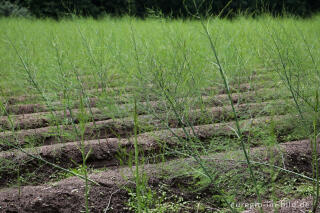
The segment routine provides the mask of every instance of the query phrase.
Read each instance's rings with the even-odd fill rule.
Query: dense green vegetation
[[[169,209],[176,212],[194,209],[205,212],[207,207],[225,211],[232,210],[231,203],[264,199],[276,202],[284,198],[304,198],[311,195],[316,200],[319,196],[319,176],[316,143],[319,131],[320,53],[320,16],[316,15],[309,19],[264,15],[256,17],[239,16],[233,19],[209,18],[204,20],[176,19],[163,18],[155,15],[144,20],[128,16],[117,18],[107,16],[99,20],[92,18],[73,18],[56,21],[49,19],[0,18],[0,135],[1,159],[0,178],[7,177],[0,187],[17,186],[19,190],[24,185],[44,183],[49,180],[54,181],[74,176],[84,179],[83,186],[83,210],[90,211],[90,193],[95,193],[90,184],[96,184],[89,174],[109,170],[108,163],[119,160],[120,164],[132,170],[135,187],[123,186],[128,192],[127,208],[132,211],[164,212]],[[179,186],[173,190],[165,182],[156,186],[149,186],[147,170],[143,170],[145,164],[160,163],[167,169],[165,173],[155,177],[162,180],[172,176]],[[308,138],[313,151],[295,159],[284,159],[291,150],[289,144],[282,147],[282,143]],[[66,153],[81,153],[80,157],[64,155],[63,149],[57,148],[46,158],[47,151],[41,152],[42,145],[63,145],[68,142],[73,143],[74,149]],[[99,144],[109,152],[100,170],[95,170],[93,165],[95,156],[102,158],[106,155],[93,145]],[[23,155],[15,161],[5,155],[12,150],[33,154],[26,161]],[[34,110],[27,115],[14,108],[26,105]],[[256,154],[248,149],[262,146],[263,152]],[[46,166],[46,159],[51,163],[45,173],[36,167]],[[183,192],[196,199],[186,201]],[[181,185],[184,191],[180,194],[174,194]],[[172,158],[184,158],[177,162],[169,162]],[[44,127],[49,127],[44,134],[39,131]],[[109,150],[104,145],[109,143],[113,144]],[[242,97],[234,101],[237,94]]]
[[[219,80],[212,69],[210,49],[204,36],[200,33],[201,27],[198,21],[191,21],[156,19],[149,19],[148,21],[106,18],[100,21],[88,19],[64,20],[60,22],[49,20],[38,21],[19,19],[0,19],[2,32],[1,37],[1,61],[0,65],[2,86],[2,90],[14,89],[24,93],[29,84],[25,79],[25,75],[17,56],[9,41],[13,43],[26,62],[30,66],[34,76],[46,91],[61,89],[56,83],[60,75],[58,71],[60,65],[69,72],[76,68],[80,74],[86,74],[96,76],[92,79],[99,81],[97,77],[101,74],[111,78],[118,76],[124,82],[138,80],[137,72],[146,81],[152,82],[157,69],[165,69],[168,74],[175,72],[179,64],[188,63],[183,72],[192,72],[196,79],[196,85],[206,86]],[[304,44],[305,40],[317,55],[318,48],[319,16],[307,21],[299,19],[284,18],[274,19],[267,16],[256,19],[241,18],[231,21],[213,19],[208,22],[208,29],[215,39],[217,51],[229,78],[234,78],[261,68],[272,68],[280,66],[278,55],[274,47],[274,42],[285,50],[295,51],[290,55],[298,59],[289,61],[293,69],[297,69],[293,63],[298,63],[303,70],[315,69]],[[138,67],[134,51],[134,45],[136,45],[139,58]],[[134,34],[136,43],[134,44],[132,34]],[[131,32],[131,23],[134,27]],[[208,75],[213,77],[207,79]],[[142,69],[140,74],[138,69]]]
[[[25,16],[29,10],[29,15],[33,15],[37,17],[50,17],[57,18],[67,16],[71,13],[86,16],[100,17],[106,14],[120,16],[128,14],[140,17],[147,17],[154,14],[175,17],[191,17],[195,10],[194,4],[199,5],[201,14],[216,15],[223,11],[222,16],[232,17],[240,13],[255,15],[265,12],[269,12],[276,15],[287,13],[303,16],[308,16],[313,13],[319,11],[320,5],[319,1],[307,0],[286,0],[282,1],[274,0],[235,0],[231,1],[227,0],[180,0],[176,1],[162,0],[114,0],[110,1],[96,0],[80,0],[76,1],[64,0],[60,1],[50,0],[30,0],[26,1],[4,0],[0,4],[0,15],[21,15]],[[227,5],[227,10],[224,9]]]
[[[197,21],[190,21],[158,19],[150,19],[146,21],[127,18],[119,19],[108,18],[98,21],[87,19],[63,20],[59,22],[48,20],[39,21],[20,19],[1,19],[1,61],[0,65],[2,90],[17,90],[21,92],[26,92],[29,82],[25,80],[26,75],[17,55],[10,42],[15,46],[26,62],[32,69],[32,74],[46,91],[60,89],[55,79],[59,79],[59,66],[71,73],[73,69],[77,69],[80,74],[94,76],[89,80],[99,81],[98,75],[102,74],[111,79],[117,77],[121,82],[134,81],[142,76],[142,81],[152,82],[155,77],[156,69],[165,69],[169,80],[175,76],[169,77],[169,73],[174,73],[180,65],[185,63],[189,66],[183,68],[181,75],[191,76],[189,72],[196,78],[193,86],[207,86],[219,81],[217,73],[210,71],[216,66],[209,62],[213,59],[206,38],[201,33],[201,24]],[[318,16],[306,21],[301,19],[289,18],[273,18],[266,16],[255,19],[240,17],[232,21],[213,19],[208,20],[208,29],[214,37],[216,46],[221,61],[229,79],[248,74],[256,69],[273,69],[281,65],[277,51],[274,46],[276,41],[282,51],[294,51],[289,55],[296,60],[290,59],[287,65],[297,70],[295,64],[299,63],[300,71],[314,69],[314,64],[309,56],[305,42],[311,47],[310,51],[317,55],[319,42],[318,33],[320,29]],[[134,49],[136,44],[139,61],[137,65]],[[135,45],[133,41],[133,33],[135,38]],[[315,56],[313,60],[319,60]],[[113,80],[110,84],[116,84]]]

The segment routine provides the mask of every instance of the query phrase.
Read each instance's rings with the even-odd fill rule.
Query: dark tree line
[[[216,15],[223,11],[222,15],[231,17],[239,13],[255,15],[265,12],[271,13],[275,15],[280,15],[284,13],[292,14],[300,16],[308,16],[320,10],[320,0],[234,0],[230,2],[228,0],[0,0],[0,15],[7,15],[11,13],[19,13],[19,11],[28,12],[28,14],[38,17],[47,17],[58,18],[75,14],[83,16],[91,16],[97,18],[106,14],[114,16],[131,15],[139,17],[145,17],[154,14],[172,17],[189,17],[196,12],[194,5],[194,1],[199,7],[198,9],[202,15]]]

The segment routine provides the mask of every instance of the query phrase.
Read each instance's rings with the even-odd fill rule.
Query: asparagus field
[[[294,17],[276,18],[266,15],[257,18],[239,17],[232,20],[213,18],[205,20],[175,20],[153,17],[143,20],[131,18],[105,18],[101,20],[74,18],[57,21],[10,18],[0,19],[0,212],[309,212],[319,212],[320,183],[318,155],[320,151],[318,143],[320,106],[320,59],[320,15],[307,19],[299,19]]]

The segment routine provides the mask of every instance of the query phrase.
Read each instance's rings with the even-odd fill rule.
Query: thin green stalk
[[[313,173],[315,173],[316,183],[314,191],[316,191],[316,192],[313,197],[313,210],[312,208],[313,213],[315,213],[318,207],[319,201],[320,184],[319,183],[319,169],[318,150],[318,144],[317,139],[318,135],[317,132],[318,124],[317,126],[318,121],[318,117],[316,116],[314,117],[313,126]],[[315,111],[317,114],[318,116],[319,110],[319,98],[318,91],[316,91],[316,102]]]
[[[173,110],[175,115],[182,127],[184,132],[187,137],[187,142],[192,142],[192,140],[188,132],[186,131],[185,126],[180,117],[179,114],[176,109],[174,104],[171,99],[167,93],[167,91],[163,83],[163,79],[159,79],[161,80],[156,82],[159,83],[159,86],[164,94],[166,99],[169,103]],[[141,78],[142,76],[142,71],[140,65],[136,41],[134,34],[132,23],[130,21],[131,28],[132,40],[134,45],[135,57],[138,68],[138,73],[139,71]],[[206,174],[206,176],[210,179],[211,183],[215,183],[213,178],[207,169],[202,162],[201,158],[199,158],[197,154],[190,150],[190,153],[193,153],[193,157],[199,164],[203,170]],[[184,144],[187,149],[190,147],[186,146],[186,141],[182,139],[177,135],[173,132],[169,126],[167,126],[167,127],[172,134],[177,137],[181,144]],[[223,197],[223,198],[233,212],[235,212],[230,203]],[[154,112],[154,116],[158,118],[158,116]],[[195,131],[194,131],[192,126],[191,126],[194,133],[195,135]],[[136,108],[136,104],[135,102],[135,106]]]
[[[71,174],[80,178],[81,179],[86,180],[86,179],[90,182],[96,185],[101,185],[101,183],[99,183],[93,180],[87,178],[74,172],[59,166],[46,160],[39,156],[37,156],[26,151],[18,145],[13,144],[15,143],[9,143],[8,141],[8,145],[15,149],[20,151],[28,156],[33,157],[31,158],[36,159],[57,169]],[[13,120],[12,120],[10,115],[6,110],[3,104],[0,99],[0,105],[1,109],[5,114],[7,116],[8,120],[12,127],[14,127],[14,125]],[[15,139],[16,144],[19,144],[19,140],[13,128],[12,132],[14,133]]]
[[[133,43],[135,55],[135,59],[137,64],[138,72],[139,72],[141,79],[143,75],[142,70],[140,64],[140,62],[138,52],[136,38],[134,32],[134,30],[133,25],[131,20],[130,18],[130,22],[131,38]]]
[[[51,42],[52,45],[55,50],[57,62],[59,67],[60,81],[62,82],[63,94],[63,99],[66,99],[67,101],[66,105],[66,109],[65,111],[64,109],[64,113],[66,116],[66,111],[67,109],[72,121],[71,123],[75,132],[78,137],[79,135],[78,130],[74,123],[75,119],[71,108],[70,100],[70,96],[67,91],[70,89],[66,86],[70,84],[67,82],[67,78],[68,77],[64,76],[63,62],[63,59],[59,52],[58,45],[57,43]],[[59,132],[61,135],[60,131]]]
[[[84,192],[85,199],[85,203],[86,213],[88,213],[90,212],[89,205],[89,193],[90,187],[89,189],[88,175],[88,171],[87,167],[86,162],[89,157],[91,153],[91,148],[86,154],[85,149],[84,137],[86,125],[87,121],[85,108],[84,108],[82,96],[80,96],[80,116],[79,114],[80,120],[80,128],[81,134],[80,149],[82,157],[82,173],[84,174],[85,182],[85,194]]]
[[[18,196],[20,200],[21,197],[21,183],[20,170],[20,166],[18,166],[18,172],[17,176],[18,182]]]
[[[241,146],[246,159],[250,174],[252,180],[255,187],[256,193],[257,194],[259,203],[262,203],[260,192],[257,183],[252,167],[249,156],[246,149],[242,134],[238,117],[233,103],[229,86],[226,75],[224,72],[218,56],[217,53],[216,49],[208,29],[205,25],[204,22],[205,21],[201,18],[200,17],[201,24],[204,30],[210,44],[210,46],[216,60],[216,64],[218,65],[220,75],[223,80],[224,85],[227,92],[228,98],[230,102],[235,119],[236,123],[236,132],[240,140]],[[262,207],[260,207],[260,211],[263,212]]]
[[[56,116],[54,107],[51,105],[49,100],[44,94],[39,85],[35,80],[28,66],[20,54],[17,48],[9,37],[6,34],[7,39],[8,39],[11,46],[14,50],[19,59],[23,66],[26,73],[27,73],[29,80],[34,88],[36,89],[41,96],[50,112],[50,114],[53,120],[57,131],[60,132],[59,124],[56,118],[58,116]],[[60,140],[59,138],[58,140]]]
[[[90,102],[90,100],[86,92],[85,91],[83,84],[80,78],[80,76],[76,69],[74,68],[73,67],[74,74],[75,72],[76,77],[81,89],[81,93],[82,97],[84,97],[86,101],[87,106],[89,109],[90,115],[92,119],[93,125],[96,130],[98,130],[94,117],[94,116]],[[98,141],[100,144],[100,131],[98,131]]]
[[[103,92],[106,93],[106,84],[103,77],[102,72],[102,68],[100,69],[99,70],[98,65],[96,61],[94,56],[93,55],[92,49],[86,38],[83,34],[78,24],[77,27],[77,28],[80,35],[86,48],[88,53],[91,60],[91,62],[94,66],[96,70],[97,71],[99,76],[102,89]],[[102,67],[101,63],[100,66],[101,67]]]
[[[289,170],[285,168],[267,163],[255,161],[251,160],[250,162],[253,164],[273,168],[286,173],[291,174],[309,181],[316,182],[317,180],[315,179],[302,174]],[[243,164],[241,163],[246,164],[246,160],[237,160],[229,159],[213,158],[211,156],[209,160],[227,161],[237,162]],[[172,151],[172,153],[177,153],[183,156],[188,157],[192,157],[192,155],[188,155],[182,152],[176,151],[178,150],[173,150],[168,148],[168,150]],[[320,185],[320,181],[318,181],[319,183]],[[207,159],[202,159],[205,160]]]
[[[197,152],[194,152],[194,150],[191,150],[188,145],[188,142],[193,142],[191,138],[185,128],[185,126],[182,126],[183,130],[186,135],[187,140],[184,139],[175,133],[170,127],[167,123],[167,122],[162,120],[156,113],[153,113],[153,116],[157,119],[163,122],[172,135],[178,139],[180,143],[184,145],[184,146],[190,154],[194,160],[198,163],[205,174],[205,176],[209,178],[211,183],[214,183],[214,180],[212,176],[204,164],[202,159],[201,156],[199,156]],[[223,196],[223,200],[225,201],[232,212],[236,212],[236,211],[232,206],[228,200]],[[172,108],[174,109],[176,118],[183,124],[178,113],[176,111],[174,107]],[[176,149],[174,152],[178,152]],[[170,102],[171,104],[172,107],[172,102]]]
[[[133,113],[134,121],[134,141],[135,159],[135,171],[136,189],[136,196],[137,200],[138,210],[139,213],[142,212],[142,208],[141,193],[140,189],[141,183],[139,171],[139,152],[137,134],[138,136],[138,122],[137,107],[136,98],[134,98],[134,115]]]
[[[23,66],[28,76],[29,80],[30,81],[32,85],[37,91],[41,96],[44,99],[45,103],[47,106],[51,111],[52,114],[54,112],[54,108],[49,104],[49,100],[48,99],[44,94],[39,85],[35,80],[31,73],[31,71],[26,63],[20,54],[18,50],[10,38],[7,35],[7,39],[8,39],[10,44],[14,50],[19,59]]]
[[[291,79],[291,72],[289,76],[288,72],[290,72],[287,69],[286,63],[285,63],[279,47],[273,36],[271,36],[274,44],[276,48],[278,56],[279,56],[283,71],[284,71],[284,78],[278,71],[278,73],[281,78],[286,84],[286,85],[291,93],[291,94],[293,98],[297,109],[302,120],[304,120],[304,115],[303,117],[302,111],[298,102],[295,91],[292,84]]]
[[[168,102],[172,109],[176,118],[181,126],[185,135],[186,135],[185,139],[182,138],[175,133],[167,124],[167,122],[162,120],[156,113],[152,112],[155,118],[156,118],[164,123],[169,131],[174,135],[195,160],[198,163],[205,174],[206,177],[209,178],[210,182],[213,183],[215,182],[214,177],[213,178],[209,171],[204,164],[199,154],[197,149],[190,149],[191,143],[193,143],[194,142],[190,134],[186,129],[186,125],[182,120],[180,115],[174,102],[170,96],[170,92],[168,90],[165,85],[165,79],[163,79],[163,74],[164,73],[160,72],[156,76],[156,82],[161,90],[165,98]],[[228,200],[226,200],[223,196],[224,201],[228,205],[232,212],[236,212],[231,205]],[[196,135],[195,131],[192,125],[188,122],[188,124],[190,127],[195,137]],[[136,53],[136,58],[138,65],[139,63],[139,59],[137,53],[137,49],[135,49]],[[138,67],[139,71],[140,67]]]

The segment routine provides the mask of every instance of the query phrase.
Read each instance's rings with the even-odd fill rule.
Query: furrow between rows
[[[84,210],[84,181],[76,177],[72,177],[53,184],[47,184],[36,186],[27,186],[19,188],[15,188],[3,189],[0,193],[0,206],[13,212],[17,212],[21,210],[43,209],[48,210],[54,207],[55,211],[78,212]],[[103,212],[106,208],[123,210],[129,197],[128,191],[123,188],[134,187],[134,185],[129,183],[134,182],[135,173],[134,175],[135,167],[124,167],[88,175],[88,177],[101,185],[98,186],[91,184],[89,195],[89,204],[91,211],[98,212]],[[277,166],[284,167],[289,170],[298,171],[310,175],[311,171],[311,165],[307,166],[308,162],[312,161],[312,150],[310,146],[310,141],[306,140],[300,141],[291,141],[272,148],[263,148],[265,147],[254,148],[250,150],[252,160]],[[155,186],[155,190],[160,190],[160,186],[164,184],[168,185],[172,191],[177,190],[176,186],[179,176],[187,181],[191,171],[200,166],[191,158],[184,158],[163,163],[150,165],[146,164],[140,166],[141,170],[150,178],[148,184]],[[241,151],[230,152],[213,154],[202,158],[204,163],[221,174],[225,174],[231,171],[240,171],[244,174],[239,181],[246,183],[249,176],[247,169],[243,162],[244,158]],[[269,159],[271,151],[275,159],[282,159],[279,161],[273,162]],[[286,210],[288,206],[281,206],[279,210]],[[280,176],[283,175],[288,176],[288,173],[280,172]],[[263,171],[258,165],[255,170]],[[308,203],[312,206],[312,199]],[[186,202],[189,199],[185,197]]]
[[[87,96],[91,97],[95,97],[100,96],[107,97],[115,99],[115,102],[120,103],[128,102],[133,99],[133,94],[134,90],[126,88],[119,88],[115,91],[112,91],[112,88],[108,90],[104,90],[100,88],[98,89],[92,89],[84,91]],[[242,92],[251,91],[256,89],[267,88],[271,88],[275,86],[275,82],[269,80],[262,83],[261,82],[241,83],[242,84],[236,83],[230,86],[231,92]],[[44,101],[40,95],[22,95],[24,96],[8,97],[1,102],[6,102],[9,106],[21,103],[30,102],[39,102]],[[205,88],[200,91],[202,95],[215,94],[226,94],[226,89],[221,85],[218,85],[207,88]],[[135,90],[139,93],[146,90],[150,91],[150,95],[147,97],[148,99],[157,100],[159,88],[155,87],[156,88],[150,87],[144,88],[138,88]],[[50,95],[45,94],[52,102],[56,102],[63,98],[63,94],[48,94]],[[79,89],[76,93],[72,94],[70,92],[69,96],[70,100],[74,101],[75,99],[72,97],[77,97],[83,92]],[[140,96],[141,100],[144,101],[147,96]]]
[[[8,130],[31,129],[71,122],[77,123],[80,109],[65,109],[65,110],[46,112],[42,112],[18,115],[10,115],[10,118],[13,123],[13,127],[7,116],[0,117],[0,130]],[[94,120],[96,121],[129,116],[132,112],[134,108],[133,104],[112,105],[105,107],[96,107],[96,101],[92,101],[89,108],[85,108],[85,113],[89,116],[89,120]],[[256,102],[289,97],[289,93],[277,92],[279,90],[269,89],[260,89],[262,90],[240,93],[233,93],[232,96],[233,102],[239,104],[256,101]],[[181,98],[177,101],[182,107],[189,106],[193,109],[201,107],[220,106],[228,104],[228,97],[225,93],[221,95],[212,96],[204,96],[196,98],[194,97],[189,97]],[[139,102],[137,106],[137,113],[140,115],[150,113],[147,111],[160,112],[170,110],[170,108],[165,101],[151,101],[149,102]],[[35,109],[38,105],[32,107]]]
[[[1,152],[0,159],[4,169],[0,172],[1,180],[1,184],[6,185],[16,177],[17,173],[16,167],[18,167],[20,174],[36,172],[40,181],[41,173],[51,171],[57,171],[57,169],[47,164],[43,163],[37,159],[25,153],[28,153],[41,158],[65,168],[73,168],[79,165],[83,161],[81,150],[87,153],[90,151],[90,155],[87,161],[87,165],[95,167],[103,167],[118,166],[121,160],[124,164],[128,163],[121,153],[129,153],[133,151],[134,138],[109,138],[107,139],[73,142],[62,144],[58,144],[25,149],[13,151]],[[236,136],[233,130],[236,127],[234,122],[215,124],[196,126],[192,128],[174,128],[171,130],[163,130],[139,134],[137,138],[138,144],[145,157],[151,157],[160,152],[165,147],[170,148],[174,148],[175,150],[184,149],[184,143],[191,143],[189,137],[200,139],[204,144],[206,140],[216,137],[234,137]],[[291,115],[271,117],[270,116],[251,119],[241,121],[241,127],[249,134],[252,126],[266,126],[270,120],[278,121],[288,119]],[[176,136],[183,140],[189,139],[182,143]]]
[[[85,131],[83,135],[79,135],[79,125],[63,125],[39,128],[35,129],[22,130],[14,132],[9,131],[0,133],[0,146],[1,150],[9,150],[13,144],[21,146],[34,146],[66,142],[74,140],[78,140],[82,137],[87,140],[100,138],[119,137],[128,137],[132,135],[134,127],[133,117],[126,117],[119,119],[112,119],[87,123]],[[218,123],[235,119],[232,113],[231,106],[223,106],[221,107],[216,107],[193,110],[183,114],[182,123],[171,113],[166,113],[143,115],[138,116],[139,124],[139,132],[145,132],[166,128],[167,124],[170,128],[180,127],[183,125],[198,125],[212,123]],[[236,109],[238,113],[238,118],[242,119],[264,115],[281,114],[286,114],[289,108],[286,102],[280,100],[276,101],[236,105]]]

